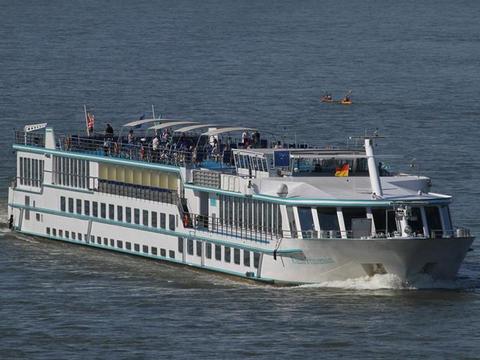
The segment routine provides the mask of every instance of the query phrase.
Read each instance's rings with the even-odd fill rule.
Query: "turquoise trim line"
[[[451,202],[451,198],[439,199],[413,200],[343,200],[295,198],[281,198],[267,195],[253,194],[250,198],[286,205],[304,205],[331,206],[340,207],[344,206],[357,207],[388,207],[398,202],[424,202],[428,204],[447,204]],[[227,195],[237,197],[246,198],[250,196],[241,193],[225,190],[200,186],[192,184],[184,184],[184,187],[193,190],[204,191],[210,193]]]
[[[29,146],[14,144],[13,149],[20,151],[42,154],[48,154],[86,160],[96,161],[100,163],[108,163],[127,166],[131,166],[154,170],[162,170],[175,173],[180,173],[180,168],[173,166],[149,163],[140,161],[123,159],[112,157],[105,157],[72,152],[68,151],[55,150],[39,147]]]
[[[51,184],[44,184],[43,186],[45,187],[57,189],[65,190],[83,193],[90,194],[94,194],[95,192],[91,190],[82,189],[64,186],[60,186]],[[42,191],[43,193],[43,190]]]
[[[243,197],[241,198],[248,197],[244,194],[215,188],[210,188],[202,186],[200,186],[188,183],[184,183],[184,188],[186,188],[199,191],[203,191],[216,194],[220,194],[232,196],[237,197]]]
[[[42,208],[9,203],[8,206],[20,209],[25,209],[36,212],[65,217],[88,221],[92,220],[93,223],[98,223],[111,225],[138,230],[147,232],[164,234],[165,235],[177,237],[182,237],[188,239],[196,239],[216,244],[232,247],[236,247],[244,250],[257,252],[269,255],[272,255],[274,251],[245,245],[238,243],[234,243],[226,241],[195,234],[174,231],[167,229],[146,227],[142,225],[133,224],[120,222],[112,220],[82,215],[73,213],[63,212]],[[278,255],[286,255],[303,251],[299,249],[285,249],[276,251]],[[263,242],[257,241],[258,243],[269,244],[268,242]],[[253,240],[248,240],[253,242]]]
[[[215,268],[210,266],[204,266],[182,261],[168,257],[164,257],[159,255],[146,254],[142,252],[137,252],[132,250],[120,249],[119,248],[102,245],[92,242],[79,241],[50,235],[47,235],[29,231],[20,230],[19,232],[25,234],[44,238],[50,240],[61,241],[82,246],[88,246],[104,250],[112,251],[130,255],[138,256],[156,260],[164,261],[210,271],[217,272],[242,278],[252,280],[263,282],[272,283],[275,281],[269,278],[247,277],[244,273],[236,272],[219,268]]]

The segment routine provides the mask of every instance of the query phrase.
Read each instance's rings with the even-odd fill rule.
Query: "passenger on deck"
[[[274,149],[279,149],[283,148],[282,143],[281,145],[281,141],[277,141],[277,142],[274,147]]]
[[[157,133],[154,137],[152,140],[152,158],[153,162],[158,162],[158,156],[160,141]]]
[[[247,148],[250,142],[249,134],[247,130],[245,130],[242,134],[242,144],[244,148]]]
[[[252,139],[253,147],[256,148],[260,147],[260,133],[256,130],[255,130],[252,135]]]
[[[112,126],[110,125],[112,124],[107,123],[107,125],[105,131],[105,139],[113,139],[113,137],[114,131]]]
[[[161,133],[160,140],[162,144],[165,144],[167,142],[168,138],[168,134],[167,129],[163,128]]]
[[[129,145],[133,145],[135,141],[134,133],[133,129],[130,129],[128,134],[127,137],[127,142]]]

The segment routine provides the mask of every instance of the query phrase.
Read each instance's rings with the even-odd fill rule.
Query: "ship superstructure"
[[[391,273],[405,280],[423,273],[442,279],[454,278],[473,240],[468,230],[453,225],[449,209],[450,196],[432,192],[428,177],[388,172],[374,155],[375,136],[362,138],[362,146],[354,148],[319,148],[262,139],[256,129],[241,127],[223,127],[184,120],[156,118],[126,123],[119,134],[59,135],[50,127],[32,126],[16,132],[15,145],[18,172],[9,189],[8,213],[12,218],[15,231],[56,240],[147,257],[263,281],[281,283],[311,283]]]

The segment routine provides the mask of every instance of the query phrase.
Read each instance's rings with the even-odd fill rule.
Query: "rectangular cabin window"
[[[196,255],[200,257],[202,256],[202,242],[197,240],[196,243]]]
[[[166,229],[166,214],[164,213],[160,213],[160,228]]]
[[[68,198],[68,211],[71,213],[75,212],[74,211],[74,199],[72,198]]]
[[[173,231],[175,230],[175,215],[170,214],[169,217],[169,229]]]
[[[60,229],[59,232],[59,237],[63,237],[63,230]]]
[[[81,241],[82,241],[82,234],[80,233],[78,233],[78,240]]]
[[[220,245],[215,245],[215,259],[219,261],[221,261],[222,257],[221,250],[222,250],[222,246]]]
[[[148,226],[148,219],[149,217],[148,210],[143,210],[142,215],[142,223],[144,226]]]
[[[66,198],[63,196],[61,196],[60,199],[60,208],[62,212],[65,212],[66,210]]]
[[[439,207],[437,206],[426,206],[425,209],[426,216],[429,229],[430,233],[432,237],[442,237],[443,235],[442,223],[440,215]]]
[[[125,246],[126,244],[126,250],[131,250],[131,242],[126,242]]]
[[[311,208],[307,207],[298,207],[298,214],[303,237],[306,238],[310,238],[313,236],[313,232],[315,228],[314,225],[313,219],[312,212]]]
[[[50,235],[50,227],[47,227],[46,230],[46,234],[49,235]]]
[[[342,208],[346,231],[347,231],[347,237],[354,237],[353,231],[354,229],[356,233],[359,232],[363,233],[363,231],[357,231],[358,229],[357,224],[360,223],[353,220],[358,219],[366,219],[366,208],[358,207],[353,207],[351,208]],[[371,229],[371,224],[369,233],[370,235]]]
[[[69,231],[65,231],[65,236],[68,240],[70,236],[70,235]]]
[[[94,201],[92,203],[92,213],[94,217],[98,217],[98,202]]]
[[[160,256],[165,257],[166,257],[166,249],[161,248],[160,251]]]
[[[175,252],[172,250],[170,250],[169,253],[169,257],[173,259],[175,258]]]
[[[97,236],[96,240],[97,238],[97,244],[101,245],[102,244],[102,240],[100,236]]]
[[[158,251],[156,247],[151,247],[151,254],[156,256],[157,254],[158,256]]]
[[[20,184],[23,185],[24,183],[24,158],[22,157],[20,157]]]
[[[228,263],[232,262],[231,261],[231,248],[229,247],[224,247],[224,261]]]
[[[143,253],[147,253],[147,255],[149,251],[148,250],[148,246],[147,245],[143,245],[142,249]]]
[[[134,208],[134,223],[136,224],[140,224],[140,209],[136,208]]]
[[[250,251],[248,251],[244,250],[244,266],[249,267],[250,267]]]
[[[151,214],[151,226],[155,228],[159,227],[158,226],[158,213],[154,211],[152,211]]]
[[[258,269],[259,265],[259,262],[260,254],[256,252],[254,252],[253,257],[253,262],[254,268]]]
[[[372,213],[374,221],[375,226],[375,230],[377,234],[382,234],[387,235],[397,231],[397,227],[395,217],[395,211],[392,209],[372,208]]]
[[[132,216],[131,209],[130,207],[126,207],[125,210],[126,214],[125,215],[126,221],[127,223],[131,223],[132,221]]]
[[[123,248],[123,242],[121,240],[117,240],[117,247],[121,249]]]
[[[109,218],[110,220],[114,220],[115,218],[115,206],[113,204],[109,204]]]
[[[108,246],[108,238],[104,237],[103,240],[103,245]]]
[[[240,249],[236,248],[234,248],[234,263],[238,265],[240,264]]]
[[[101,203],[100,206],[100,210],[101,210],[100,212],[101,218],[106,218],[106,205],[105,203]]]
[[[193,255],[194,253],[194,246],[193,241],[192,239],[188,239],[187,242],[187,251],[188,255]]]
[[[80,199],[76,199],[76,213],[78,214],[82,214],[82,200]]]
[[[423,234],[423,223],[422,219],[421,210],[419,207],[412,207],[410,211],[409,217],[407,218],[407,222],[413,234]],[[429,234],[425,234],[426,237]]]
[[[57,230],[54,228],[52,228],[52,234],[53,236],[57,236]]]
[[[184,243],[184,239],[182,237],[178,237],[178,251],[179,253],[183,253]]]
[[[212,257],[212,244],[210,243],[206,243],[206,257],[209,259],[213,258]]]
[[[117,207],[117,221],[122,222],[123,220],[123,207],[119,205]]]
[[[134,251],[139,252],[140,250],[140,245],[138,244],[134,244]]]
[[[86,200],[84,202],[84,214],[87,216],[91,215],[90,214],[90,201]]]

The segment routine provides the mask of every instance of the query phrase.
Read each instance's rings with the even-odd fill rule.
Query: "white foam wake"
[[[382,275],[378,274],[373,276],[366,276],[358,278],[349,279],[345,280],[331,281],[321,282],[323,283],[309,284],[302,285],[299,287],[312,288],[333,288],[357,290],[369,290],[392,289],[405,289],[405,283],[398,277],[392,274],[388,274]]]
[[[373,276],[368,276],[344,280],[323,282],[321,283],[300,285],[303,288],[332,288],[354,290],[409,290],[432,289],[467,289],[475,286],[469,279],[450,280],[436,280],[426,274],[419,275],[414,278],[407,281],[404,281],[394,274],[377,274]]]

